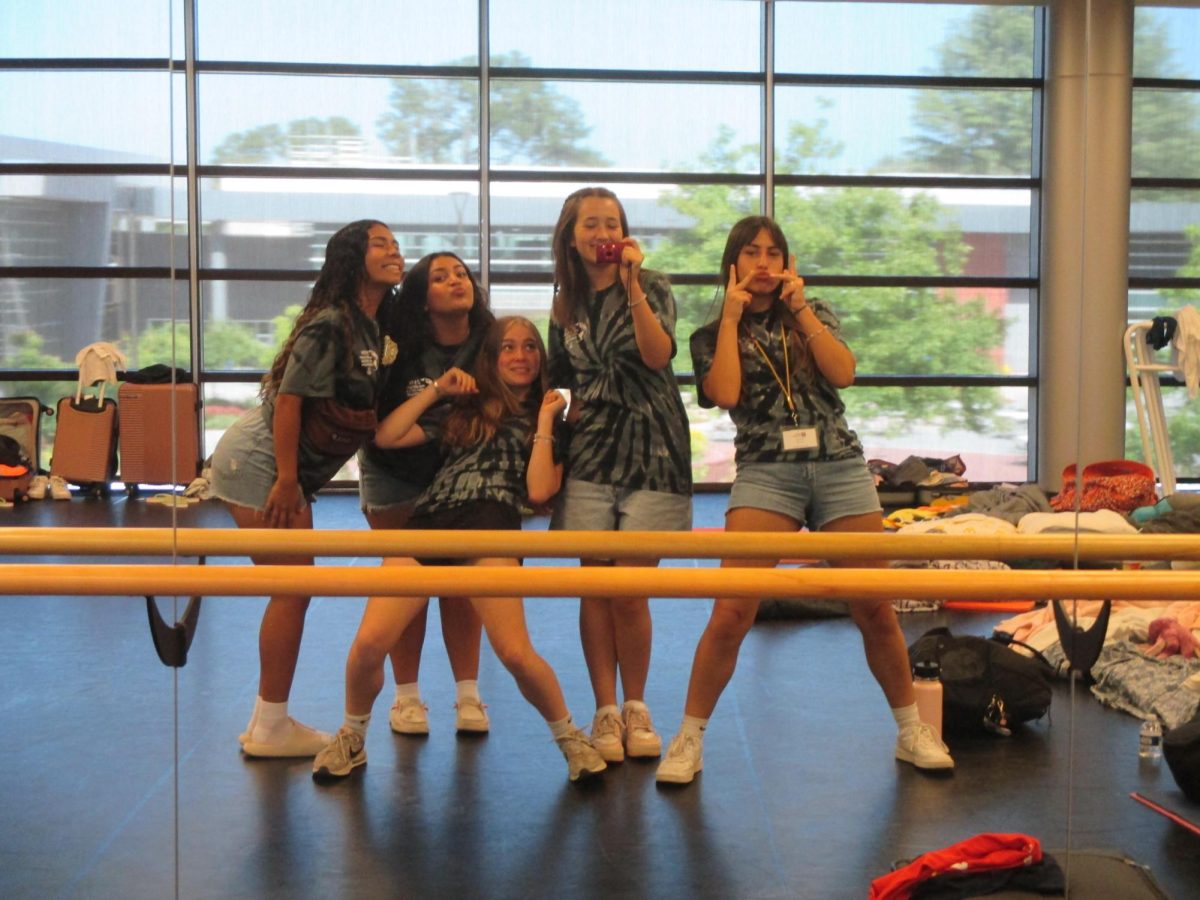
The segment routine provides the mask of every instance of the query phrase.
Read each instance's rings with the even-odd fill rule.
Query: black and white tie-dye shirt
[[[496,501],[521,510],[527,503],[526,471],[532,450],[531,438],[536,424],[536,412],[525,416],[513,416],[502,421],[492,439],[466,447],[448,447],[442,444],[446,460],[429,485],[414,503],[414,513],[427,514],[478,501]],[[426,434],[441,443],[441,425],[431,427]],[[560,438],[556,427],[555,461]]]
[[[740,322],[738,343],[742,374],[742,389],[738,405],[728,412],[736,427],[735,462],[829,461],[850,458],[863,453],[857,434],[849,428],[844,415],[845,407],[836,388],[817,371],[807,374],[804,366],[797,365],[795,349],[789,348],[792,394],[796,407],[798,427],[817,429],[818,447],[802,450],[783,449],[782,431],[792,426],[792,417],[780,385],[755,345],[755,339],[768,355],[779,377],[784,378],[783,350],[777,308],[761,313],[746,313]],[[720,320],[698,329],[691,337],[690,345],[700,406],[710,408],[716,404],[704,393],[702,385],[713,363]],[[840,340],[840,323],[826,302],[812,298],[808,304],[834,337]]]
[[[305,324],[294,340],[278,392],[309,398],[335,398],[339,403],[357,410],[374,409],[377,400],[381,376],[381,338],[378,324],[355,307],[347,315],[334,308],[323,309]],[[331,479],[345,462],[344,458],[330,457],[316,450],[302,430],[298,450],[298,480],[306,494],[314,493]],[[264,421],[270,428],[273,424],[275,403],[273,397],[265,400],[261,408]]]
[[[632,489],[690,495],[692,487],[689,425],[676,379],[670,366],[655,371],[645,365],[638,350],[625,287],[619,282],[591,297],[586,318],[566,330],[552,321],[548,330],[549,377],[553,386],[572,390],[572,404],[580,403],[580,415],[572,430],[566,472],[571,479]],[[666,277],[644,269],[640,275],[649,306],[672,341],[673,356],[676,303]]]

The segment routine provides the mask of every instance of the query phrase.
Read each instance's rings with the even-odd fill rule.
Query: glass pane
[[[616,168],[646,171],[684,171],[759,172],[760,89],[755,86],[730,85],[552,82],[494,79],[491,90],[491,163],[496,168],[538,166],[580,168]],[[697,110],[706,110],[704,117],[696,117]]]
[[[1200,90],[1158,90],[1136,89],[1133,94],[1133,131],[1131,169],[1134,177],[1200,178]]]
[[[22,0],[0,4],[0,58],[44,57],[88,58],[168,57],[170,45],[170,3],[163,0],[42,0]],[[178,47],[182,30],[182,13],[174,16]]]
[[[550,284],[493,284],[489,291],[489,304],[496,316],[519,315],[530,319],[539,329],[544,337],[548,331],[549,314],[552,297],[552,288]]]
[[[785,188],[776,191],[776,217],[783,225],[803,273],[897,276],[952,276],[1029,277],[1030,268],[1031,191],[991,189]]]
[[[492,64],[503,65],[569,68],[752,71],[760,69],[761,4],[723,0],[657,0],[652,4],[633,0],[609,0],[595,4],[563,3],[558,0],[492,0],[490,7],[491,46],[498,55]]]
[[[841,321],[844,338],[856,354],[859,375],[1024,375],[1029,373],[1030,293],[1024,290],[962,287],[949,289],[889,288],[811,288],[807,292],[810,297],[820,297],[831,305]]]
[[[782,173],[811,174],[883,174],[996,175],[1029,177],[1032,171],[1033,91],[990,89],[962,90],[923,90],[903,88],[811,87],[782,87],[777,90],[776,170]]]
[[[324,259],[325,245],[331,235],[344,224],[362,218],[376,218],[391,226],[409,263],[434,250],[461,248],[466,261],[476,265],[478,252],[478,185],[474,182],[276,178],[237,178],[201,179],[201,205],[206,215],[201,239],[205,266],[218,269],[227,268],[318,270]]]
[[[1200,79],[1200,10],[1183,8],[1151,8],[1140,5],[1134,9],[1134,52],[1133,71],[1135,77],[1186,78]]]
[[[1176,480],[1200,478],[1200,405],[1189,400],[1185,386],[1169,376],[1161,387],[1163,408]],[[1139,421],[1131,392],[1127,392],[1126,411],[1125,456],[1155,466],[1157,459],[1147,459],[1140,429]],[[1163,362],[1170,362],[1168,354],[1161,354]],[[1153,445],[1152,434],[1149,441]]]
[[[333,63],[392,65],[478,64],[477,0],[447,0],[434,4],[412,3],[383,3],[366,7],[354,4],[332,4],[324,0],[259,0],[253,4],[234,0],[199,0],[197,16],[198,56],[205,60],[245,60],[271,62]]]
[[[695,388],[691,386],[683,386],[682,395],[690,423],[693,479],[696,484],[719,484],[732,485],[736,473],[734,440],[736,428],[725,410],[714,408],[707,409],[699,406]]]
[[[0,71],[0,98],[21,97],[21,102],[0,102],[0,162],[10,162],[165,164],[170,161],[171,146],[170,135],[171,95],[167,72],[76,72]],[[88,102],[88,98],[103,98],[103,102]]]
[[[868,459],[881,459],[898,463],[911,455],[943,459],[959,454],[966,465],[965,478],[971,482],[998,482],[1023,483],[1029,480],[1028,439],[1030,392],[1025,388],[953,388],[871,387],[855,386],[842,392],[847,420],[859,436]]]
[[[1149,277],[1200,277],[1200,190],[1134,190],[1131,194],[1130,237],[1130,276],[1134,278]]]
[[[971,6],[928,4],[815,2],[776,2],[776,71],[787,73],[877,75],[945,75],[983,77],[1032,77],[1034,72],[1034,7]]]
[[[205,370],[231,370],[266,371],[285,341],[296,318],[308,300],[312,282],[258,282],[217,280],[201,282],[204,316],[204,336],[203,353]]]
[[[187,322],[189,309],[186,281],[159,279],[113,279],[0,279],[0,303],[7,314],[0,316],[0,368],[29,369],[76,369],[75,356],[82,347],[97,341],[113,342],[127,356],[130,369],[172,360],[169,321]],[[190,354],[185,333],[175,347],[176,366],[190,368]]]
[[[187,265],[187,241],[181,225],[173,235],[170,225],[173,214],[176,222],[186,221],[186,198],[181,180],[177,185],[173,211],[168,177],[146,176],[0,176],[0,244],[4,249],[4,264],[19,266],[169,266],[173,249],[176,266]]]
[[[462,79],[435,79],[208,74],[200,76],[199,128],[202,164],[242,164],[292,166],[372,167],[409,165],[469,167],[478,165],[478,81]]]
[[[662,184],[598,184],[614,190],[626,210],[631,232],[646,253],[646,265],[664,272],[716,272],[728,226],[749,211],[757,211],[760,191],[756,187],[732,188],[725,186],[682,186]],[[577,189],[590,185],[572,183],[496,182],[492,184],[492,271],[552,272],[550,246],[553,229],[566,197]],[[711,255],[711,232],[720,231],[720,244]],[[697,224],[704,216],[703,237],[699,233]]]

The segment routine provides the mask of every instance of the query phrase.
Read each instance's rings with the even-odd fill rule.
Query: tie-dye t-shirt
[[[817,429],[818,446],[812,449],[788,450],[783,449],[782,431],[793,426],[792,416],[776,376],[783,378],[785,369],[778,311],[775,307],[762,313],[746,313],[740,322],[738,343],[742,374],[742,390],[738,405],[728,412],[736,427],[735,458],[737,462],[780,462],[792,460],[840,460],[863,454],[857,434],[848,427],[844,414],[844,405],[836,388],[816,371],[806,372],[804,366],[797,365],[795,348],[789,348],[792,394],[796,409],[797,427]],[[692,335],[690,343],[700,406],[710,408],[716,405],[704,393],[702,385],[712,366],[719,324],[719,320],[703,327]],[[840,340],[840,322],[826,303],[813,298],[808,304],[834,338]],[[767,353],[776,374],[764,361],[759,345]]]
[[[690,428],[672,367],[654,371],[645,365],[638,350],[625,287],[619,282],[591,297],[585,318],[566,330],[552,321],[549,328],[549,374],[552,386],[572,390],[572,404],[579,403],[581,411],[570,438],[567,467],[568,478],[604,485],[619,485],[626,489],[691,494]],[[676,305],[667,279],[659,273],[643,270],[640,277],[651,309],[674,344]]]

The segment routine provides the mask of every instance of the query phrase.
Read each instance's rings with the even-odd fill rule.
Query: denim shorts
[[[842,460],[802,462],[755,462],[739,464],[729,500],[729,509],[748,507],[780,513],[794,519],[811,530],[818,530],[830,522],[843,517],[883,512],[873,479],[862,456]]]
[[[413,502],[422,491],[424,487],[406,482],[397,477],[395,470],[379,464],[366,454],[359,452],[358,459],[360,473],[359,490],[361,510],[365,513],[375,513],[402,507],[411,506]]]
[[[615,486],[568,479],[558,497],[550,527],[561,530],[628,531],[657,531],[690,530],[692,525],[692,498],[688,495],[646,490],[629,490]]]
[[[235,505],[261,511],[277,478],[277,470],[272,432],[265,422],[261,408],[252,408],[244,413],[221,437],[212,455],[210,483],[214,497]],[[305,497],[311,503],[311,497]]]

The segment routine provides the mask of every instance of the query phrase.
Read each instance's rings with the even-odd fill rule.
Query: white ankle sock
[[[572,718],[569,714],[566,718],[556,721],[547,723],[555,740],[565,737],[575,729]]]
[[[598,707],[596,711],[596,716],[598,717],[603,714],[607,713],[611,713],[620,717],[620,709],[615,705],[610,704],[600,707]]]
[[[251,732],[251,739],[260,742],[268,742],[274,738],[279,737],[289,723],[288,708],[288,701],[278,702],[268,702],[259,697],[256,702],[256,708],[252,718],[253,726]]]
[[[623,705],[622,711],[635,710],[648,711],[648,708],[643,700],[626,700]]]
[[[684,734],[688,734],[702,739],[703,735],[708,723],[709,719],[705,718],[684,715],[680,727],[680,732]]]
[[[397,701],[411,697],[420,700],[419,686],[417,682],[402,684],[397,684],[395,690],[395,696]]]
[[[473,700],[478,702],[480,699],[477,680],[471,679],[465,679],[456,682],[456,689],[457,701],[461,702],[465,700]]]
[[[920,725],[920,719],[916,702],[912,704],[904,707],[892,708],[891,711],[899,730]]]
[[[371,716],[371,712],[361,716],[353,715],[346,711],[344,718],[344,726],[361,736],[365,739]]]

